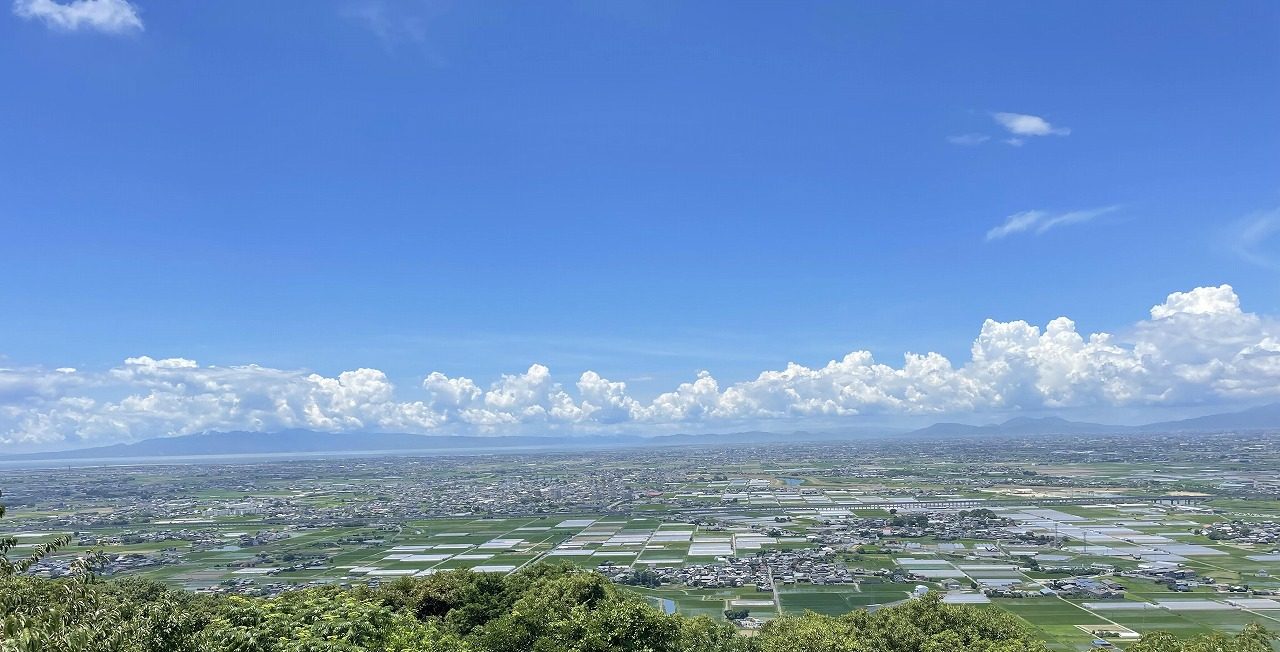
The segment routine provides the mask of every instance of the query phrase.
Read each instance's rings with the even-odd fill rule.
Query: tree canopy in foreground
[[[664,614],[640,595],[614,585],[603,576],[564,565],[539,564],[505,577],[460,570],[415,579],[403,578],[377,588],[310,588],[268,598],[205,596],[169,589],[157,583],[134,579],[114,581],[51,580],[11,575],[0,579],[0,651],[85,652],[530,652],[1036,652],[1048,650],[1015,616],[997,609],[943,604],[936,594],[873,612],[857,611],[838,617],[809,613],[775,619],[751,637],[739,636],[732,626],[706,618]],[[1153,633],[1129,648],[1131,652],[1270,652],[1272,636],[1253,625],[1237,636],[1216,634],[1189,640]]]

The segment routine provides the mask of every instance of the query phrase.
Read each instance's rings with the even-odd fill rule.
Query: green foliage
[[[1235,636],[1230,636],[1220,633],[1213,633],[1189,639],[1181,639],[1167,633],[1159,632],[1146,635],[1137,643],[1127,648],[1128,652],[1270,652],[1274,649],[1272,643],[1278,638],[1260,625],[1251,623],[1244,628],[1242,632]]]
[[[895,516],[889,520],[889,524],[895,527],[916,527],[923,528],[929,526],[929,518],[927,514],[919,513],[915,514],[910,514],[904,517],[900,516]],[[891,509],[891,514],[895,511]]]
[[[395,624],[406,622],[408,616],[400,617],[390,608],[372,599],[363,598],[355,593],[332,588],[288,592],[278,597],[267,599],[232,597],[219,604],[214,618],[200,634],[200,649],[212,652],[351,652],[383,648]]]
[[[108,583],[92,583],[74,579],[46,580],[28,577],[0,578],[0,652],[197,652],[197,635],[208,622],[207,616],[193,606],[196,597],[152,583],[133,580]]]
[[[386,605],[398,611],[407,611],[420,620],[435,618],[447,619],[450,625],[463,634],[469,633],[473,628],[496,617],[510,608],[515,599],[515,594],[522,590],[515,581],[505,581],[501,576],[464,570],[458,570],[417,579],[401,578],[378,592],[377,597]]]
[[[660,575],[656,571],[651,568],[647,567],[633,568],[630,573],[622,578],[621,582],[628,585],[655,588],[659,587],[662,583]]]
[[[945,605],[935,592],[923,598],[872,613],[857,611],[836,618],[810,613],[800,616],[786,616],[768,623],[757,638],[760,652],[1039,652],[1048,650],[1043,643],[1036,640],[1016,617],[1005,612],[962,605]]]

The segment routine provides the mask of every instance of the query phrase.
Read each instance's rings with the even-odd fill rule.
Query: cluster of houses
[[[182,563],[181,555],[175,550],[165,550],[150,554],[136,553],[126,553],[107,556],[104,566],[97,571],[107,575],[147,569],[158,566]],[[51,555],[43,558],[28,570],[29,574],[39,577],[56,578],[67,576],[72,573],[72,566],[78,557],[69,555]]]
[[[220,583],[195,589],[196,593],[219,595],[225,595],[229,594],[264,597],[273,597],[289,591],[298,590],[310,585],[318,585],[320,582],[311,582],[306,585],[290,583],[272,583],[260,584],[249,578],[228,579]]]
[[[126,528],[143,524],[178,526],[167,530],[123,535],[145,537],[145,542],[169,539],[192,541],[201,537],[200,526],[228,517],[253,516],[265,521],[301,525],[330,522],[352,525],[377,520],[402,522],[406,519],[458,515],[514,515],[573,513],[613,513],[627,510],[635,501],[648,502],[663,492],[654,490],[684,477],[671,469],[625,469],[605,466],[573,474],[552,473],[519,465],[493,473],[476,473],[466,468],[466,460],[433,460],[431,474],[415,474],[401,467],[396,479],[375,490],[356,482],[334,482],[326,478],[364,474],[384,466],[414,467],[414,459],[380,463],[370,460],[351,462],[320,460],[313,463],[321,468],[318,477],[292,477],[287,468],[270,467],[259,470],[259,481],[281,480],[288,493],[263,495],[253,477],[243,478],[211,473],[197,478],[184,478],[182,490],[217,489],[231,494],[224,497],[174,497],[157,492],[109,492],[81,502],[73,499],[83,491],[55,490],[55,498],[37,498],[38,492],[25,502],[9,500],[10,506],[27,502],[49,510],[68,509],[67,513],[40,519],[39,527],[64,531],[88,531],[106,528]],[[86,536],[85,545],[111,545],[113,536]],[[69,511],[80,505],[91,505],[95,508]]]
[[[1280,543],[1280,522],[1272,521],[1257,521],[1245,522],[1237,520],[1209,524],[1199,532],[1213,540],[1225,540],[1237,543],[1261,545],[1274,545]]]
[[[1202,583],[1194,570],[1167,563],[1141,564],[1136,570],[1122,572],[1121,576],[1149,579],[1166,585],[1173,591],[1188,592]],[[1212,583],[1212,578],[1205,578],[1203,583]]]
[[[440,483],[430,488],[429,496],[419,496],[419,502],[410,506],[419,513],[397,515],[434,516],[463,514],[496,515],[582,512],[612,513],[618,511],[620,505],[628,504],[636,498],[635,481],[620,470],[600,469],[575,477],[549,477],[545,475],[529,477],[496,476],[464,482]]]
[[[988,597],[1009,598],[1032,598],[1041,597],[1048,594],[1045,589],[1038,590],[1022,589],[1015,588],[1011,586],[995,586],[991,587],[983,587],[982,594]]]
[[[854,573],[834,559],[834,551],[830,548],[803,549],[766,551],[751,557],[723,557],[723,563],[709,564],[692,564],[679,567],[651,567],[644,571],[656,584],[681,585],[700,588],[713,588],[753,586],[760,591],[772,591],[775,584],[807,583],[817,585],[851,584],[857,581]],[[615,581],[629,583],[633,581],[635,570],[624,566],[603,566],[598,569]]]
[[[87,547],[99,547],[129,545],[145,543],[160,543],[168,541],[178,541],[191,542],[196,550],[215,549],[230,545],[242,548],[259,546],[289,538],[291,534],[285,530],[265,529],[252,532],[227,533],[223,531],[208,529],[162,529],[149,531],[125,531],[113,534],[77,533],[77,545]]]
[[[1073,577],[1071,578],[1051,580],[1044,583],[1044,589],[1040,590],[1040,594],[1097,599],[1118,599],[1124,597],[1125,586],[1103,578]]]
[[[824,545],[837,546],[863,545],[893,539],[930,537],[943,541],[952,541],[965,539],[1004,540],[1016,539],[1020,533],[1015,531],[1015,522],[1010,519],[988,516],[987,510],[976,510],[972,512],[938,511],[915,512],[910,515],[868,518],[853,517],[841,520],[826,520],[810,531],[811,539]]]

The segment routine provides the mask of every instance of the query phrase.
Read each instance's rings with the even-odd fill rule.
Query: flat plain
[[[306,585],[380,583],[457,569],[506,574],[543,561],[594,569],[649,596],[660,609],[721,619],[727,610],[747,610],[744,629],[787,613],[810,611],[832,614],[893,604],[933,590],[949,602],[1010,611],[1036,629],[1055,650],[1087,649],[1099,635],[1122,647],[1143,632],[1237,631],[1252,621],[1280,630],[1280,457],[1271,437],[1235,435],[1195,439],[1129,435],[1060,442],[1052,452],[1027,439],[959,442],[865,441],[779,446],[693,447],[503,455],[240,461],[187,465],[109,466],[6,470],[3,488],[21,550],[70,531],[75,544],[34,570],[57,577],[77,554],[100,549],[109,555],[106,576],[139,576],[194,591],[270,595]]]

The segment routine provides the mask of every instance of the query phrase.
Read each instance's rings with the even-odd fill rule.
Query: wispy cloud
[[[410,3],[385,0],[353,0],[342,7],[342,15],[372,34],[386,52],[392,53],[404,48],[415,51],[425,57],[431,65],[439,67],[446,65],[447,61],[440,55],[430,37],[432,23],[448,10],[448,5],[430,0],[424,0]]]
[[[381,0],[367,0],[362,2],[352,3],[346,6],[343,13],[363,26],[370,32],[388,49],[402,42],[423,43],[426,39],[426,32],[422,21],[419,17],[403,13]]]
[[[990,229],[986,234],[986,240],[990,241],[1025,232],[1030,232],[1038,235],[1057,227],[1088,222],[1100,216],[1116,210],[1120,207],[1115,205],[1093,209],[1058,213],[1040,210],[1025,211],[1008,216],[1003,223]]]
[[[1060,136],[1070,135],[1071,131],[1068,127],[1056,127],[1044,118],[1035,115],[1005,112],[997,112],[992,114],[993,119],[1008,131],[1013,136],[1006,143],[1017,146],[1023,144],[1026,137],[1047,136],[1051,135]]]
[[[1253,215],[1236,223],[1230,231],[1230,247],[1239,257],[1253,264],[1273,269],[1280,269],[1280,208],[1272,211]]]
[[[967,146],[973,146],[982,144],[990,139],[989,135],[978,133],[967,133],[958,135],[948,136],[947,141],[954,145]]]
[[[40,20],[52,29],[71,32],[83,30],[90,30],[113,34],[123,34],[143,31],[144,26],[136,7],[127,0],[75,0],[65,3],[48,0],[15,0],[12,11],[15,15],[28,20]]]

